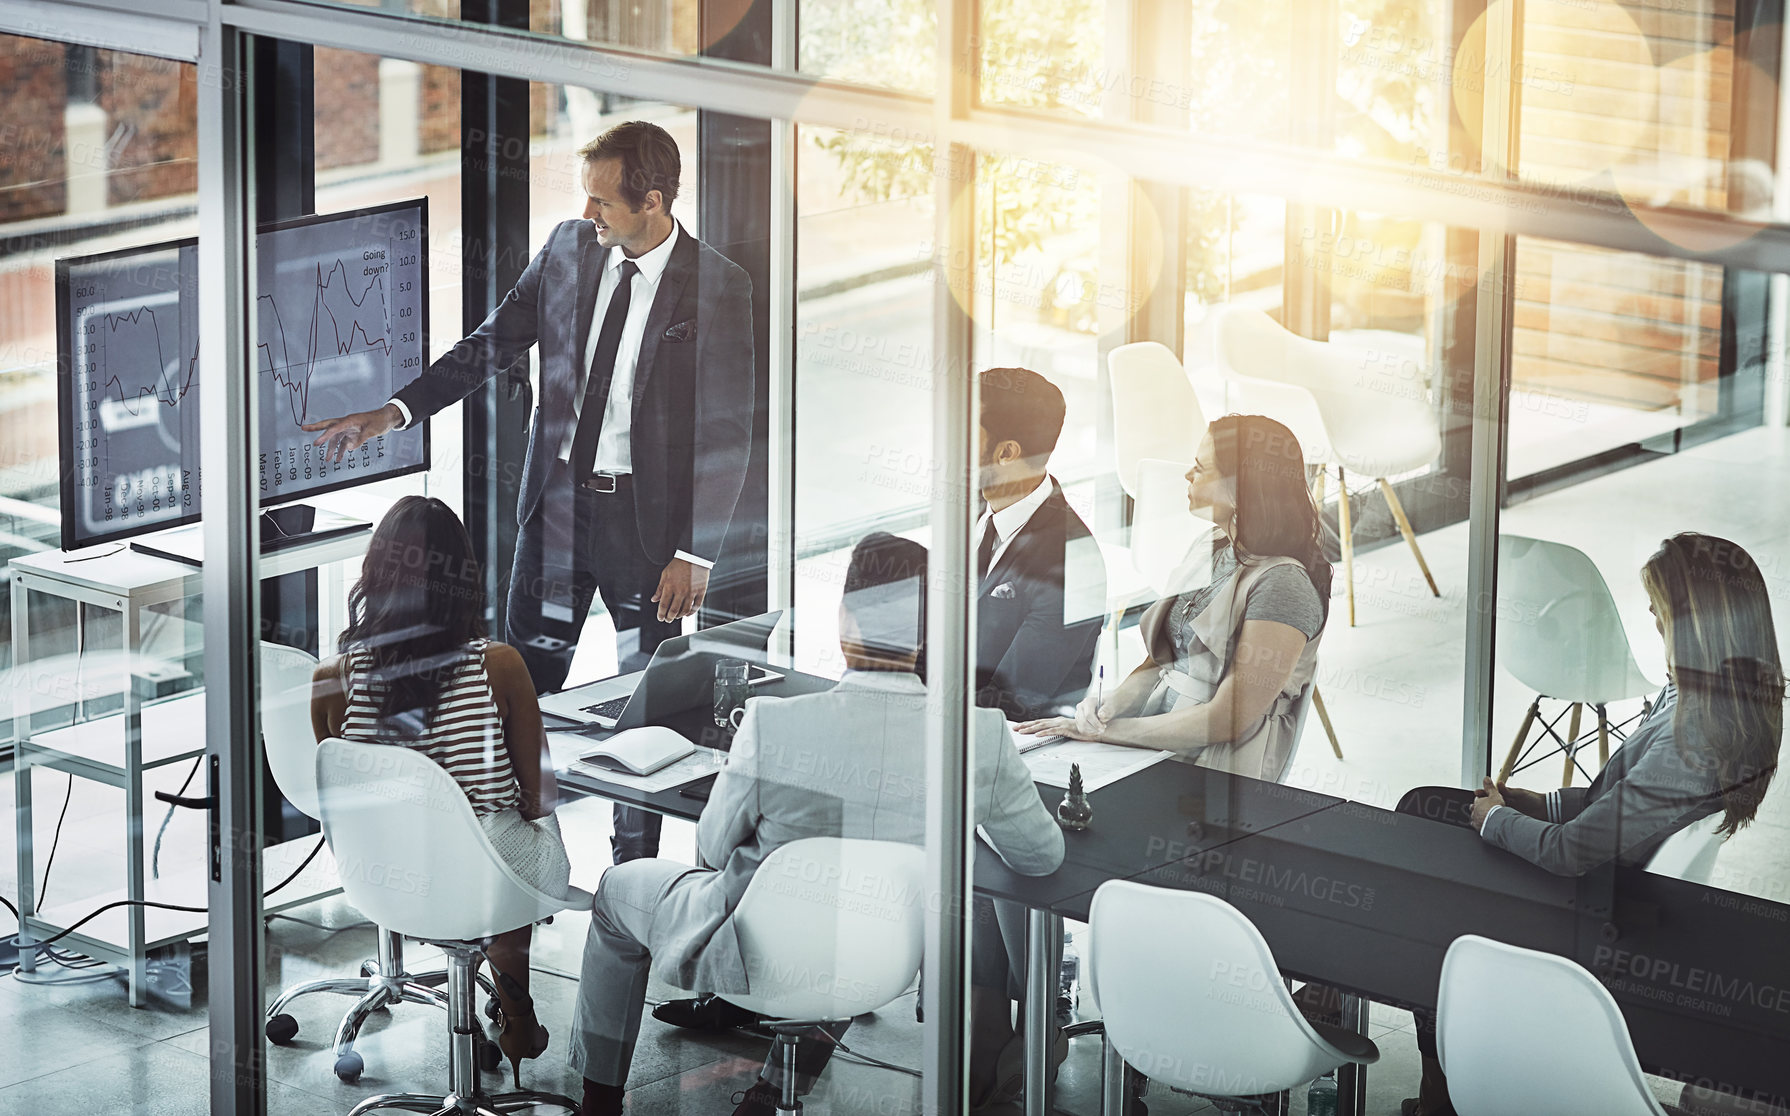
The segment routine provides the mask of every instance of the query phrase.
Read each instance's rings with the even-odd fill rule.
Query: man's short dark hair
[[[843,603],[854,615],[866,648],[897,657],[921,653],[924,641],[928,552],[922,544],[884,532],[875,532],[863,538],[854,549],[845,575]]]
[[[653,190],[661,191],[664,210],[668,213],[678,192],[682,158],[676,143],[664,129],[652,122],[628,121],[616,125],[579,149],[579,155],[586,161],[615,158],[621,161],[621,198],[635,211],[645,203],[647,193]]]
[[[981,411],[980,424],[988,433],[990,444],[1010,440],[1018,442],[1025,457],[1037,460],[1040,465],[1054,451],[1064,423],[1066,406],[1062,392],[1046,378],[1031,370],[1017,367],[987,369],[979,377]]]

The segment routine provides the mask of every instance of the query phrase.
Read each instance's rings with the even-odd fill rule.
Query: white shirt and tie
[[[632,405],[636,368],[646,325],[658,287],[680,233],[675,221],[670,234],[657,246],[632,260],[636,269],[630,281],[628,309],[619,342],[593,464],[593,471],[620,475],[632,473],[631,434]],[[598,290],[572,403],[573,415],[556,454],[561,462],[569,463],[604,317],[617,288],[625,255],[619,248],[605,249]],[[675,556],[705,569],[713,567],[713,562],[678,549]],[[403,426],[410,426],[411,414],[401,401],[393,399],[403,418]]]
[[[987,566],[978,572],[978,580],[997,565],[1010,543],[1049,498],[1052,490],[1049,475],[1041,476],[1036,487],[1021,499],[997,511],[984,510],[977,523],[974,534],[979,549],[985,544],[990,529],[996,532],[995,545]]]

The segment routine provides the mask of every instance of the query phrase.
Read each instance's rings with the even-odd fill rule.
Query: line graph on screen
[[[389,359],[392,352],[391,312],[385,284],[386,270],[380,266],[355,295],[348,264],[339,258],[326,270],[321,262],[316,263],[308,311],[308,327],[301,326],[303,340],[296,358],[277,294],[262,294],[257,299],[263,311],[259,369],[282,391],[294,426],[309,421],[310,385],[320,363],[362,352]]]
[[[147,305],[130,311],[101,313],[99,324],[104,326],[107,378],[98,385],[101,397],[115,402],[134,418],[141,417],[148,399],[171,408],[178,408],[195,386],[198,366],[198,344],[196,338],[182,368],[177,358],[171,358],[156,311]],[[171,330],[175,336],[172,346],[178,354],[179,331],[177,319]]]

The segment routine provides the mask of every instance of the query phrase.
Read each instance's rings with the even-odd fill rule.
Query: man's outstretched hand
[[[300,428],[307,432],[321,431],[312,444],[325,446],[324,455],[326,461],[338,462],[347,454],[359,448],[365,443],[402,425],[403,416],[395,404],[389,403],[377,410],[350,414],[342,417],[305,424]]]

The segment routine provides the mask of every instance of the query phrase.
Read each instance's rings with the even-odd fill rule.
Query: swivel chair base
[[[264,1029],[267,1039],[278,1045],[287,1045],[298,1035],[299,1023],[286,1009],[297,998],[314,993],[330,993],[357,997],[357,1001],[345,1014],[336,1030],[334,1072],[344,1083],[356,1083],[364,1069],[364,1059],[353,1047],[361,1028],[372,1013],[401,1002],[421,1003],[447,1009],[448,997],[440,988],[449,978],[445,969],[413,975],[404,969],[402,938],[395,933],[381,928],[377,930],[378,956],[363,963],[361,978],[329,978],[307,982],[285,990],[268,1009]],[[487,978],[480,975],[477,980],[489,995],[495,996],[495,990]]]
[[[374,1095],[353,1108],[349,1116],[360,1116],[377,1110],[392,1109],[443,1116],[487,1116],[530,1111],[539,1107],[558,1107],[575,1114],[580,1104],[564,1095],[527,1090],[493,1094],[484,1093],[479,1077],[478,1047],[485,1041],[474,1011],[474,970],[483,956],[483,943],[460,941],[430,942],[443,950],[448,960],[445,997],[450,1029],[449,1056],[449,1091],[441,1095],[402,1093]]]
[[[774,1063],[780,1082],[776,1112],[780,1114],[798,1114],[803,1112],[796,1065],[798,1047],[803,1038],[827,1023],[840,1021],[827,1019],[784,1019],[764,1021],[766,1028],[772,1032],[775,1042],[773,1053]]]

